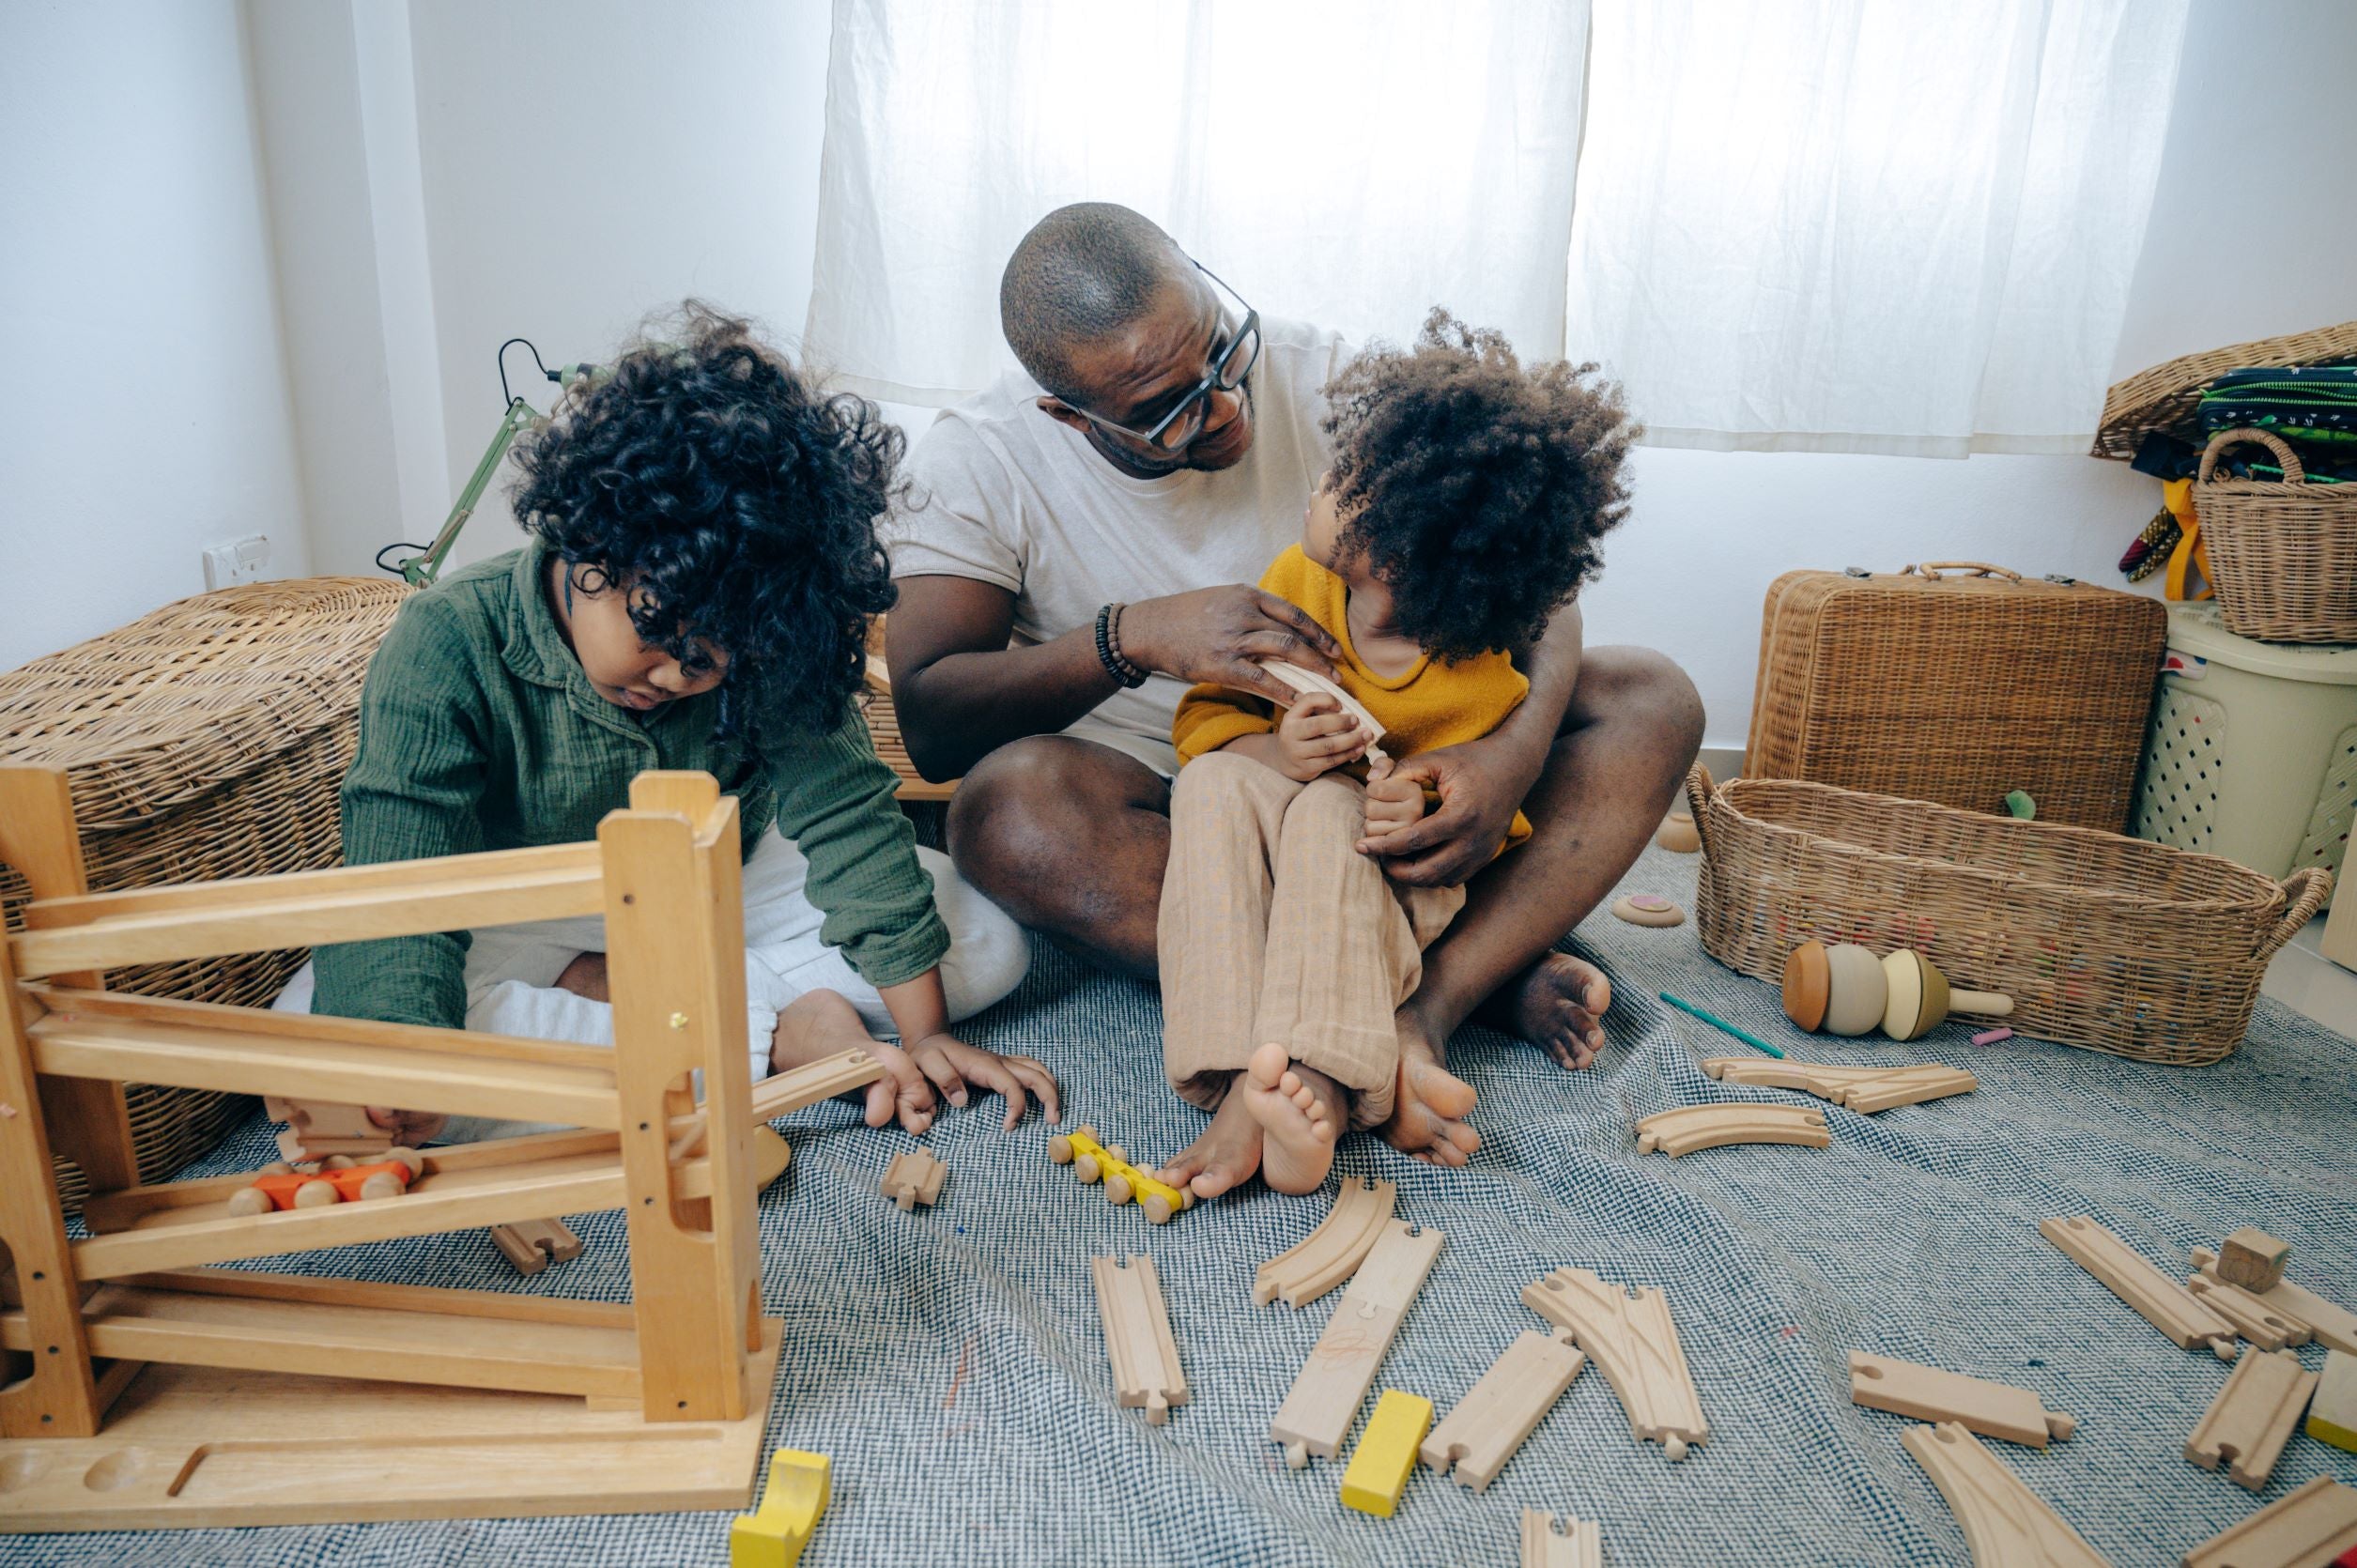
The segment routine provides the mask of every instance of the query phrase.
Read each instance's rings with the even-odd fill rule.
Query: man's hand
[[[1371,832],[1357,845],[1360,853],[1383,858],[1385,874],[1400,884],[1424,886],[1459,885],[1494,857],[1521,802],[1544,767],[1545,752],[1533,761],[1494,736],[1423,753],[1400,763],[1390,778],[1431,786],[1440,797],[1440,807],[1427,817],[1385,833]]]
[[[1389,757],[1379,756],[1370,765],[1365,793],[1363,836],[1372,841],[1416,822],[1424,815],[1425,798],[1421,783],[1399,776]]]
[[[1334,638],[1301,607],[1254,586],[1227,585],[1131,604],[1122,610],[1117,631],[1123,655],[1143,668],[1194,683],[1208,683],[1256,693],[1281,706],[1293,700],[1293,689],[1256,666],[1256,659],[1278,657],[1331,678],[1342,652]]]
[[[1355,718],[1342,712],[1339,703],[1329,694],[1316,693],[1298,698],[1283,714],[1275,732],[1280,772],[1297,781],[1306,783],[1362,756],[1373,739]]]

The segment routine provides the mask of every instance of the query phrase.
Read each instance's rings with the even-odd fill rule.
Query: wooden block
[[[937,1201],[947,1173],[946,1164],[927,1150],[919,1149],[894,1156],[880,1185],[881,1192],[902,1211],[909,1211],[919,1203],[930,1207]]]
[[[772,1454],[768,1468],[768,1486],[756,1514],[735,1517],[730,1531],[730,1568],[795,1568],[830,1500],[830,1460],[826,1455],[781,1448]]]
[[[1673,853],[1689,853],[1698,852],[1701,847],[1700,836],[1690,815],[1673,814],[1663,822],[1656,836],[1656,844]]]
[[[1578,1346],[1600,1366],[1625,1407],[1635,1440],[1663,1442],[1666,1456],[1674,1462],[1706,1440],[1709,1433],[1663,1293],[1651,1287],[1609,1284],[1586,1269],[1559,1268],[1521,1291],[1523,1304],[1571,1333]]]
[[[2288,1278],[2264,1292],[2252,1292],[2272,1312],[2309,1328],[2315,1342],[2346,1353],[2357,1354],[2357,1314]],[[2195,1249],[2191,1255],[2195,1268],[2209,1278],[2217,1279],[2217,1255],[2207,1249]]]
[[[1445,1474],[1453,1468],[1456,1482],[1478,1492],[1486,1489],[1578,1375],[1586,1360],[1567,1332],[1555,1338],[1526,1330],[1502,1353],[1421,1447],[1422,1462]]]
[[[569,1261],[582,1252],[581,1240],[559,1219],[538,1219],[494,1225],[486,1232],[495,1245],[519,1273],[528,1276],[538,1273],[550,1264]]]
[[[2318,1477],[2184,1555],[2181,1568],[2322,1568],[2357,1545],[2357,1491],[2326,1477]]]
[[[2110,1568],[2109,1562],[2023,1483],[2011,1470],[1984,1449],[1962,1424],[1951,1422],[1908,1428],[1900,1439],[1942,1493],[1965,1538],[1977,1568]]]
[[[1799,1090],[1866,1115],[1976,1090],[1977,1079],[1969,1072],[1931,1063],[1900,1068],[1864,1068],[1831,1066],[1757,1057],[1705,1059],[1702,1068],[1713,1079],[1740,1084]]]
[[[2234,1482],[2255,1492],[2262,1488],[2318,1386],[2318,1375],[2305,1372],[2298,1357],[2289,1351],[2255,1353],[2242,1357],[2184,1445],[2187,1459],[2211,1470],[2226,1462]]]
[[[1610,914],[1625,922],[1647,928],[1667,929],[1680,926],[1686,918],[1684,911],[1674,902],[1655,894],[1638,893],[1618,897],[1610,906]]]
[[[1394,1514],[1417,1459],[1417,1451],[1431,1424],[1435,1407],[1429,1400],[1397,1390],[1384,1391],[1348,1465],[1340,1486],[1340,1501],[1348,1507],[1386,1519]]]
[[[1260,1265],[1255,1275],[1253,1300],[1263,1306],[1281,1297],[1289,1307],[1298,1308],[1335,1289],[1359,1267],[1393,1215],[1396,1186],[1389,1181],[1361,1177],[1344,1180],[1333,1205],[1320,1223],[1302,1242]]]
[[[1831,1138],[1823,1114],[1810,1108],[1733,1102],[1683,1107],[1649,1116],[1637,1123],[1639,1152],[1664,1152],[1672,1158],[1730,1144],[1779,1144],[1815,1147],[1828,1146]]]
[[[1091,1269],[1120,1407],[1145,1409],[1148,1424],[1165,1424],[1170,1409],[1187,1403],[1189,1395],[1152,1258],[1134,1254],[1127,1259],[1127,1268],[1112,1257],[1092,1257]]]
[[[2255,1292],[2264,1292],[2281,1283],[2290,1250],[2288,1244],[2254,1227],[2245,1226],[2224,1237],[2216,1266],[2221,1281]]]
[[[2042,1449],[2051,1438],[2067,1439],[2076,1428],[2070,1415],[2043,1410],[2039,1395],[2016,1387],[1865,1352],[1852,1351],[1848,1359],[1853,1404],[1932,1422],[1953,1422],[1980,1435]]]
[[[1445,1239],[1443,1233],[1394,1220],[1388,1222],[1333,1314],[1270,1426],[1271,1440],[1284,1446],[1288,1466],[1303,1468],[1311,1455],[1332,1458],[1337,1455],[1405,1314],[1428,1273]]]
[[[2221,1360],[2232,1361],[2239,1353],[2233,1326],[2185,1288],[2166,1277],[2108,1230],[2086,1216],[2041,1221],[2039,1232],[2182,1348],[2209,1347]]]
[[[2271,1307],[2267,1301],[2247,1290],[2197,1271],[2189,1277],[2186,1286],[2205,1304],[2231,1323],[2240,1336],[2263,1350],[2278,1350],[2309,1343],[2313,1337],[2312,1327]]]
[[[1600,1524],[1566,1515],[1559,1521],[1553,1514],[1526,1507],[1521,1514],[1519,1568],[1603,1568]]]
[[[2309,1436],[2333,1446],[2357,1453],[2357,1357],[2344,1351],[2328,1350],[2304,1428]]]

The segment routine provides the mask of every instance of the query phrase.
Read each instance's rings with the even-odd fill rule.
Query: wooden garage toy
[[[1706,1442],[1709,1432],[1664,1295],[1655,1287],[1610,1285],[1588,1269],[1560,1268],[1521,1291],[1522,1303],[1570,1334],[1579,1347],[1602,1369],[1625,1408],[1635,1441],[1661,1441],[1669,1460],[1682,1460],[1693,1446]]]
[[[1761,1059],[1756,1057],[1706,1059],[1702,1065],[1705,1074],[1716,1080],[1750,1085],[1779,1087],[1809,1093],[1865,1115],[1973,1091],[1978,1085],[1974,1074],[1933,1063],[1896,1068],[1861,1068]]]
[[[1102,1183],[1107,1200],[1117,1206],[1134,1200],[1151,1223],[1164,1224],[1175,1215],[1195,1206],[1194,1193],[1166,1185],[1129,1162],[1123,1146],[1101,1145],[1093,1128],[1085,1125],[1069,1132],[1053,1135],[1048,1142],[1048,1155],[1054,1163],[1071,1165],[1078,1179],[1085,1184]]]
[[[743,1509],[753,1495],[781,1325],[762,1314],[755,1193],[784,1163],[784,1143],[755,1120],[875,1080],[882,1065],[858,1051],[748,1086],[737,806],[703,773],[643,773],[594,841],[90,896],[63,773],[0,768],[0,856],[30,884],[24,928],[0,939],[0,1238],[15,1267],[0,1346],[33,1352],[29,1375],[0,1391],[0,1460],[10,1530],[42,1532],[429,1518]],[[612,1049],[142,996],[100,990],[107,970],[591,914],[606,919],[615,1037]],[[139,1185],[122,1086],[127,1082],[560,1124],[569,1130],[431,1150],[400,1199],[232,1214],[246,1175]],[[266,1256],[617,1208],[624,1215],[635,1300],[610,1303],[216,1268]],[[73,1158],[92,1177],[85,1237],[67,1236],[51,1156]]]
[[[1974,1433],[2041,1449],[2051,1439],[2068,1439],[2075,1430],[2075,1421],[2070,1415],[2045,1410],[2036,1393],[2005,1384],[1865,1352],[1852,1351],[1848,1358],[1852,1403],[1925,1422],[1959,1423]]]
[[[2346,1451],[2357,1453],[2357,1357],[2342,1351],[2327,1351],[2304,1429],[2309,1437]]]
[[[1124,1264],[1111,1257],[1092,1257],[1091,1271],[1120,1408],[1144,1408],[1148,1424],[1165,1424],[1170,1409],[1187,1403],[1189,1395],[1152,1258],[1134,1254]]]
[[[1981,1446],[1963,1425],[1950,1422],[1911,1427],[1901,1435],[1901,1441],[1941,1492],[1964,1534],[1977,1568],[2108,1568],[2110,1564],[2004,1464]]]
[[[1783,980],[1783,1007],[1790,1020],[1806,1031],[1860,1036],[1879,1026],[1895,1040],[1913,1040],[1946,1020],[1951,1012],[2010,1017],[2013,999],[1999,993],[1953,989],[1938,968],[1921,953],[1903,948],[1878,959],[1868,949],[1852,944],[1825,945],[1814,941],[1801,945],[1787,960]]]
[[[342,1202],[375,1201],[401,1196],[424,1168],[424,1156],[411,1148],[389,1149],[389,1158],[363,1165],[341,1155],[299,1168],[282,1161],[261,1168],[251,1185],[230,1196],[225,1208],[233,1216],[251,1216],[289,1209],[316,1207]]]
[[[781,1448],[771,1455],[766,1490],[756,1514],[735,1517],[730,1531],[730,1568],[795,1568],[830,1500],[831,1465],[827,1455]]]
[[[1456,1482],[1478,1492],[1487,1488],[1579,1374],[1586,1360],[1568,1332],[1552,1336],[1525,1331],[1503,1352],[1420,1448],[1421,1462],[1446,1475],[1454,1465]]]
[[[2290,1250],[2288,1244],[2254,1227],[2245,1226],[2226,1236],[2222,1242],[2215,1268],[2221,1281],[2252,1292],[2264,1292],[2282,1283]]]
[[[1672,1158],[1732,1144],[1779,1144],[1821,1148],[1829,1145],[1830,1134],[1823,1113],[1810,1108],[1744,1102],[1727,1102],[1684,1107],[1648,1116],[1636,1123],[1640,1153],[1664,1152]]]
[[[2307,1330],[2315,1342],[2345,1353],[2357,1354],[2357,1315],[2287,1277],[2266,1291],[2250,1293],[2270,1312],[2292,1324]],[[2221,1283],[2217,1271],[2218,1254],[2207,1248],[2195,1248],[2190,1256],[2198,1274],[2214,1283]]]
[[[1566,1515],[1560,1519],[1549,1512],[1525,1508],[1520,1516],[1519,1568],[1603,1568],[1600,1524]]]
[[[881,1192],[905,1213],[919,1204],[930,1207],[937,1201],[947,1174],[947,1164],[927,1150],[919,1149],[898,1154],[890,1162],[880,1185]]]
[[[2181,1568],[2301,1568],[2312,1564],[2337,1564],[2357,1545],[2357,1491],[2330,1478],[2319,1476],[2185,1554]]]
[[[1270,1439],[1283,1447],[1288,1467],[1303,1468],[1313,1454],[1329,1459],[1337,1456],[1405,1314],[1430,1270],[1445,1239],[1443,1233],[1391,1220],[1356,1273],[1270,1426]]]
[[[1428,1399],[1397,1390],[1384,1390],[1344,1473],[1339,1497],[1345,1506],[1380,1517],[1393,1517],[1417,1459],[1418,1449],[1431,1424],[1435,1407]]]
[[[2209,1347],[2221,1360],[2231,1361],[2240,1354],[2233,1326],[2183,1286],[2167,1278],[2108,1230],[2086,1216],[2041,1221],[2039,1232],[2182,1348]]]
[[[1335,1289],[1360,1266],[1393,1215],[1396,1186],[1389,1180],[1346,1178],[1328,1215],[1302,1242],[1258,1266],[1252,1294],[1256,1305],[1265,1305],[1281,1297],[1289,1307],[1298,1308]]]
[[[2306,1372],[2295,1353],[2256,1351],[2242,1357],[2188,1438],[2184,1452],[2189,1461],[2212,1470],[2226,1463],[2235,1483],[2254,1491],[2262,1489],[2284,1448],[2304,1413],[2318,1383],[2318,1374]]]

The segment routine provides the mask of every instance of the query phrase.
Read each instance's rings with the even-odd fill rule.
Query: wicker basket
[[[2152,430],[2169,431],[2192,441],[2199,441],[2198,400],[2209,383],[2228,371],[2331,362],[2357,358],[2357,320],[2331,327],[2204,351],[2166,361],[2113,385],[2107,392],[2091,455],[2124,460],[2133,458],[2143,437]]]
[[[2331,873],[2304,867],[2279,884],[2229,861],[2093,830],[2010,819],[1793,780],[1738,779],[1718,786],[1697,766],[1686,785],[1704,850],[1696,917],[1704,950],[1745,976],[1778,982],[1790,951],[1810,939],[1925,950],[1958,985],[2010,994],[2017,1006],[2009,1022],[2022,1033],[2147,1062],[2193,1067],[2222,1061],[2243,1039],[2267,961],[2325,901]]]
[[[865,699],[862,713],[877,754],[900,779],[895,798],[904,803],[946,802],[955,793],[958,780],[937,783],[923,778],[909,757],[900,730],[885,653],[886,617],[879,616],[870,623],[866,645]]]
[[[0,675],[0,763],[59,766],[69,777],[88,879],[94,890],[327,868],[339,862],[338,786],[354,752],[359,689],[369,659],[408,589],[379,578],[327,577],[240,586],[179,601],[125,627]],[[126,1095],[141,1172],[154,1180],[210,1148],[247,1108],[243,1099],[202,1091],[132,1084]],[[106,976],[112,990],[249,1007],[268,1005],[306,955],[300,950],[129,968]],[[0,915],[13,928],[27,887],[14,869],[0,864]],[[70,1207],[87,1191],[80,1170],[60,1161],[59,1188]]]
[[[2357,484],[2333,485],[2309,483],[2296,452],[2273,434],[2248,427],[2221,431],[2207,444],[2198,469],[2194,503],[2213,572],[2222,618],[2229,630],[2252,638],[2297,642],[2357,642]],[[2282,482],[2211,477],[2224,451],[2245,441],[2267,447],[2285,471]]]

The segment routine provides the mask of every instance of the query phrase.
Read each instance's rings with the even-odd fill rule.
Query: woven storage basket
[[[327,577],[238,586],[177,602],[117,630],[0,675],[0,763],[54,766],[68,773],[93,891],[329,868],[340,861],[338,787],[355,748],[358,696],[367,663],[408,589],[378,578]],[[131,1084],[126,1093],[142,1177],[157,1180],[211,1147],[246,1109],[243,1099],[205,1091]],[[267,1006],[305,957],[300,950],[112,970],[105,983],[123,992],[242,1006]],[[0,864],[0,915],[14,929],[28,889],[14,869]],[[59,1161],[60,1192],[72,1207],[87,1192],[80,1169]]]
[[[2297,453],[2282,438],[2255,427],[2219,431],[2203,453],[2193,500],[2214,575],[2222,620],[2237,635],[2266,640],[2303,642],[2357,642],[2357,483],[2334,485],[2309,483]],[[2211,477],[2225,451],[2243,441],[2267,447],[2285,471],[2282,482]]]
[[[2321,906],[2333,884],[2328,871],[2303,867],[2279,884],[2232,862],[2099,831],[2009,819],[1799,781],[1737,778],[1718,787],[1697,766],[1686,787],[1704,849],[1696,915],[1704,950],[1739,973],[1776,983],[1793,948],[1809,940],[1858,943],[1883,952],[1901,945],[1925,950],[1958,985],[2010,994],[2016,1009],[2008,1022],[2021,1033],[2148,1062],[2192,1067],[2222,1061],[2242,1040],[2269,959]]]
[[[866,646],[866,696],[862,710],[876,753],[900,779],[895,798],[904,803],[945,802],[954,794],[958,782],[934,783],[924,778],[914,766],[902,740],[890,690],[890,679],[885,654],[885,617],[879,616],[870,624]]]
[[[2152,430],[2169,431],[2194,442],[2200,439],[2197,403],[2206,385],[2227,371],[2331,362],[2357,358],[2357,320],[2339,325],[2199,352],[2164,362],[2113,385],[2107,392],[2091,455],[2124,460],[2132,459],[2143,436]]]

